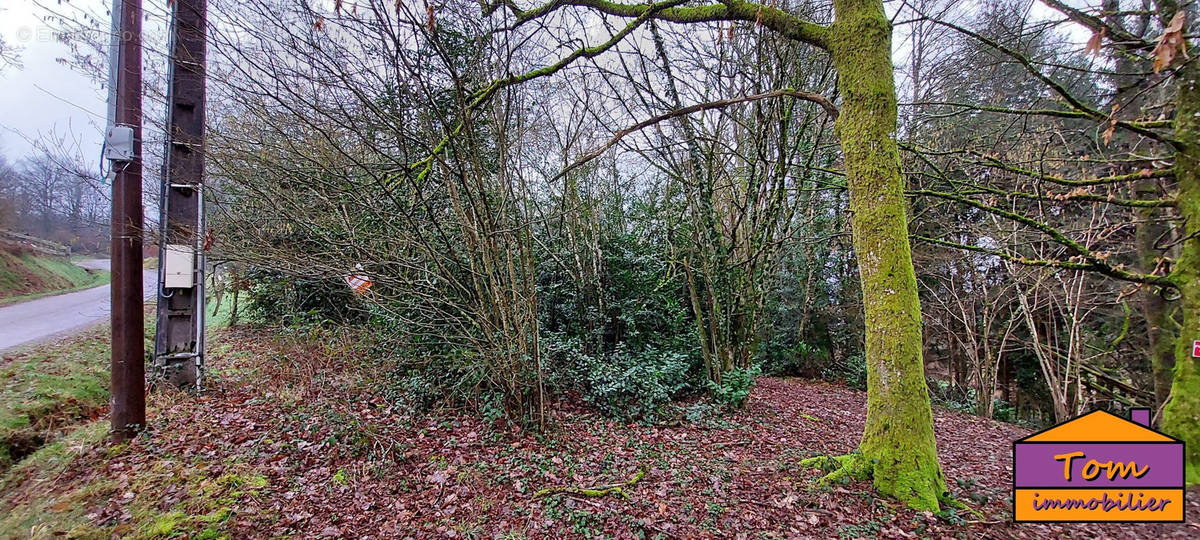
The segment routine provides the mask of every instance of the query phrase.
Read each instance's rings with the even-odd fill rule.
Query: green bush
[[[468,349],[458,348],[440,354],[432,348],[425,347],[418,349],[407,349],[412,356],[422,358],[425,363],[413,364],[400,359],[400,366],[393,370],[389,378],[388,397],[396,403],[418,412],[429,410],[439,406],[463,406],[475,412],[488,423],[494,423],[506,417],[505,395],[496,381],[491,379],[485,365],[477,360],[474,352]],[[528,417],[513,417],[507,419],[519,423],[527,423],[533,420]],[[416,350],[427,350],[428,354],[415,353]]]
[[[993,402],[993,419],[1006,422],[1015,423],[1019,420],[1015,406],[1004,400],[1003,399],[995,398]]]
[[[930,392],[931,402],[936,405],[940,405],[953,410],[974,415],[976,407],[976,389],[950,385],[949,381],[928,379],[927,383]]]
[[[729,409],[738,409],[743,408],[756,379],[763,372],[758,365],[753,365],[745,369],[733,369],[725,373],[720,384],[706,379],[707,386],[711,393],[712,400],[719,405]]]
[[[577,392],[583,400],[605,414],[619,419],[651,422],[660,421],[670,416],[669,405],[672,401],[701,388],[702,375],[697,355],[682,344],[668,340],[636,351],[624,343],[620,343],[611,351],[598,356],[586,354],[579,337],[560,334],[548,334],[543,337],[547,383],[556,393]]]
[[[862,354],[854,354],[840,361],[830,360],[821,372],[821,378],[825,380],[843,382],[849,387],[865,391],[867,376],[865,358]]]
[[[471,351],[455,350],[448,354],[425,356],[427,362],[418,365],[404,364],[395,369],[391,377],[392,399],[415,410],[426,410],[440,404],[456,404],[467,403],[478,397],[477,392],[486,376],[481,364],[470,359]]]
[[[762,343],[758,348],[758,361],[762,368],[762,372],[772,376],[796,376],[810,378],[818,376],[829,362],[828,350],[820,347],[816,347],[802,341],[796,341],[776,336],[769,341]]]
[[[587,389],[583,398],[603,412],[618,418],[629,420],[658,421],[669,415],[665,407],[678,396],[695,388],[694,383],[698,376],[697,362],[691,355],[673,350],[662,350],[651,348],[636,352],[629,352],[622,344],[616,350],[600,359],[587,359]]]
[[[328,321],[338,323],[362,322],[366,313],[355,308],[357,303],[353,293],[340,278],[314,279],[286,275],[276,271],[261,269],[250,269],[246,276],[249,286],[246,292],[249,301],[248,312],[250,317],[266,324],[285,326],[313,324]]]

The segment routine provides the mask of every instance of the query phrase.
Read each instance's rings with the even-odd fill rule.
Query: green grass
[[[94,275],[82,267],[76,265],[68,259],[37,257],[27,255],[20,258],[26,261],[27,265],[36,265],[42,268],[46,272],[60,277],[76,285],[82,285],[95,281]]]
[[[206,304],[206,316],[205,321],[206,327],[213,328],[228,328],[232,309],[232,293],[227,293],[218,306],[214,298],[210,297]],[[245,307],[245,298],[242,298],[242,308]]]
[[[107,336],[108,328],[104,327],[92,330],[70,342],[68,347],[41,348],[17,355],[10,361],[0,366],[0,472],[22,456],[52,437],[52,428],[84,418],[107,403],[108,397],[109,343]]]
[[[104,324],[64,341],[37,346],[10,354],[0,362],[0,473],[40,446],[52,441],[69,427],[84,421],[106,405],[109,399],[110,355],[110,328]],[[153,351],[155,313],[151,305],[145,312],[145,345],[147,353]],[[222,313],[217,313],[210,321],[210,327],[221,325]]]
[[[184,459],[170,454],[158,454],[144,466],[128,472],[125,480],[119,482],[106,473],[91,474],[86,471],[102,470],[110,460],[128,458],[130,444],[115,445],[99,452],[107,444],[108,426],[106,420],[98,420],[79,427],[64,437],[29,456],[0,479],[0,538],[109,538],[118,536],[139,539],[170,538],[231,538],[227,530],[235,509],[243,507],[269,486],[269,481],[261,472],[238,460]],[[116,526],[98,526],[89,519],[87,511],[104,505],[105,501],[122,496],[131,497],[125,507],[129,513],[128,521]],[[165,505],[160,495],[170,489],[186,494],[173,504]],[[50,488],[51,484],[72,476],[71,480]]]
[[[110,371],[110,328],[104,324],[67,340],[38,346],[9,355],[0,365],[0,472],[6,470],[25,455],[43,445],[54,441],[59,435],[89,418],[108,403]],[[145,330],[147,352],[153,349],[154,321],[152,312],[146,311]]]
[[[110,283],[111,279],[110,273],[106,271],[96,271],[95,278],[92,282],[67,288],[40,292],[0,299],[0,305],[11,304],[53,295],[61,294],[83,290]]]
[[[0,448],[6,436],[41,434],[44,444],[16,462],[0,463],[0,538],[107,538],[119,536],[133,538],[229,538],[234,509],[242,508],[270,485],[266,476],[252,465],[236,460],[186,459],[164,452],[120,481],[104,471],[109,461],[127,459],[136,442],[108,446],[109,427],[107,418],[81,417],[74,413],[87,409],[96,411],[108,401],[109,328],[104,325],[63,343],[49,344],[15,355],[6,363],[0,363]],[[120,524],[98,524],[87,514],[104,505],[106,501],[125,496],[133,497],[125,506],[130,516]],[[174,504],[165,505],[160,494],[171,488],[187,495]],[[153,310],[146,310],[146,339],[153,339]]]
[[[98,495],[103,496],[112,490],[114,482],[104,475],[100,475],[78,489],[64,491],[53,489],[38,490],[41,496],[28,499],[22,504],[10,507],[6,503],[0,515],[0,538],[53,538],[56,532],[70,531],[68,536],[74,538],[107,538],[111,536],[90,525],[86,517],[90,505],[94,505]],[[76,429],[59,440],[36,451],[7,473],[0,482],[0,493],[10,492],[23,482],[50,484],[60,477],[79,456],[103,443],[109,433],[107,420],[97,420]]]
[[[70,258],[37,256],[30,254],[17,255],[7,252],[0,252],[0,305],[32,299],[48,295],[86,289],[107,283],[111,280],[109,271],[94,270],[90,271],[74,264]],[[32,284],[37,290],[30,292],[27,288]]]

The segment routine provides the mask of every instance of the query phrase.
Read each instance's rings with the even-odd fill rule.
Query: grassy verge
[[[206,305],[206,317],[205,322],[207,327],[212,329],[223,328],[227,328],[230,326],[232,310],[232,295],[226,294],[219,303],[214,299],[209,299]]]
[[[88,512],[87,503],[98,495],[103,495],[113,482],[102,479],[90,481],[82,488],[63,492],[53,489],[54,484],[78,457],[89,450],[101,446],[109,433],[107,420],[94,420],[54,442],[39,449],[5,474],[0,481],[0,493],[10,493],[22,488],[45,493],[45,497],[33,498],[20,505],[3,504],[5,511],[0,518],[0,536],[8,538],[48,538],[64,532],[68,538],[104,537],[91,527],[84,515]],[[55,531],[55,526],[50,524],[65,524],[65,528]]]
[[[81,423],[98,416],[107,405],[109,397],[110,331],[106,324],[62,341],[43,345],[9,355],[0,361],[0,473],[43,445],[54,440]],[[155,313],[151,304],[145,311],[146,350],[148,354],[153,350]],[[228,326],[228,306],[210,314],[209,328]]]
[[[201,456],[193,452],[177,453],[165,439],[155,439],[188,423],[167,416],[164,411],[190,404],[195,396],[172,392],[156,392],[149,394],[147,433],[130,443],[114,445],[108,442],[109,424],[103,413],[108,397],[108,327],[100,327],[70,340],[23,353],[0,364],[0,424],[8,427],[2,432],[11,438],[21,432],[23,439],[37,438],[40,447],[0,467],[0,538],[104,538],[117,537],[144,538],[230,538],[226,532],[240,511],[251,505],[268,483],[262,471],[239,458]],[[217,335],[213,342],[217,354],[242,358]],[[147,338],[153,335],[152,309],[147,310]],[[155,445],[154,458],[149,460],[143,445]],[[70,414],[87,409],[93,412],[87,415]]]
[[[75,291],[90,288],[107,283],[111,280],[109,271],[89,270],[76,265],[68,258],[43,257],[30,254],[17,254],[4,250],[0,250],[0,305],[28,300],[48,295]]]
[[[0,366],[0,471],[5,469],[56,436],[62,428],[94,416],[106,405],[108,398],[109,339],[107,326],[89,331],[62,344],[39,348],[11,357]]]
[[[0,496],[0,538],[90,538],[101,539],[124,537],[144,539],[182,537],[215,539],[231,537],[222,533],[235,513],[253,501],[268,482],[263,475],[242,463],[186,459],[181,456],[144,462],[127,445],[107,445],[108,423],[102,419],[83,425],[58,441],[42,448],[27,458],[0,479],[0,493],[34,492],[40,495],[32,498]],[[129,470],[111,476],[102,467],[78,468],[79,461]],[[111,503],[121,504],[123,517],[111,514]]]
[[[73,292],[92,288],[110,283],[111,277],[110,272],[97,270],[93,275],[94,277],[92,281],[72,287],[41,292],[0,299],[0,305],[12,304],[35,299],[43,297]]]
[[[109,397],[110,331],[108,325],[96,327],[76,336],[11,354],[0,360],[0,473],[40,447],[57,439],[81,423],[99,416],[107,405]],[[152,311],[146,310],[147,350],[151,350],[153,335]]]
[[[132,474],[111,474],[103,467],[79,467],[80,462],[111,464],[140,459],[129,445],[108,445],[109,424],[105,414],[109,396],[110,327],[103,325],[71,338],[21,351],[0,360],[0,538],[109,538],[114,535],[138,538],[167,538],[185,530],[194,538],[218,538],[236,509],[247,504],[267,483],[261,472],[229,460],[199,461],[180,457],[154,462]],[[151,352],[154,325],[152,304],[146,309],[146,349]],[[114,500],[132,515],[129,520],[107,515],[105,505]],[[169,393],[153,393],[148,408],[155,410],[179,396]],[[222,321],[222,313],[214,313],[210,323]],[[220,338],[216,340],[217,351],[223,351]]]

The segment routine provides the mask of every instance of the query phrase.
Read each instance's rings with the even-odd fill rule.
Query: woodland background
[[[216,194],[214,251],[233,269],[231,286],[249,295],[251,313],[268,321],[360,324],[381,341],[380,354],[398,361],[397,380],[415,402],[462,399],[529,419],[537,392],[572,392],[616,415],[655,419],[677,398],[707,392],[738,397],[757,372],[835,379],[865,386],[861,292],[847,222],[848,198],[831,118],[819,104],[780,96],[672,116],[688,105],[794,88],[839,100],[829,56],[748,22],[677,26],[651,21],[604,55],[564,67],[555,75],[503,88],[485,108],[471,109],[471,93],[508,74],[529,72],[616,24],[591,13],[563,14],[517,35],[501,32],[503,21],[478,18],[476,4],[452,2],[434,9],[365,3],[328,6],[254,1],[214,7],[225,24],[214,30],[210,177]],[[1157,66],[1153,48],[1172,19],[1158,2],[1107,2],[1085,11],[1107,25],[1095,33],[1072,20],[1074,8],[1020,1],[928,2],[887,3],[895,29],[901,148],[923,319],[926,366],[936,398],[984,416],[1045,425],[1096,407],[1161,406],[1169,392],[1178,305],[1162,282],[1181,243],[1171,156],[1158,131],[1174,113],[1174,67]],[[365,298],[352,296],[341,279],[358,264],[377,284]],[[831,20],[828,4],[805,2],[779,6],[816,22]],[[613,133],[662,114],[670,117],[610,143]]]

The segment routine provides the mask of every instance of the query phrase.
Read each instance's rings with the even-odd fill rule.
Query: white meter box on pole
[[[194,284],[194,272],[195,254],[191,245],[167,244],[165,248],[164,286],[168,288],[192,288]]]

